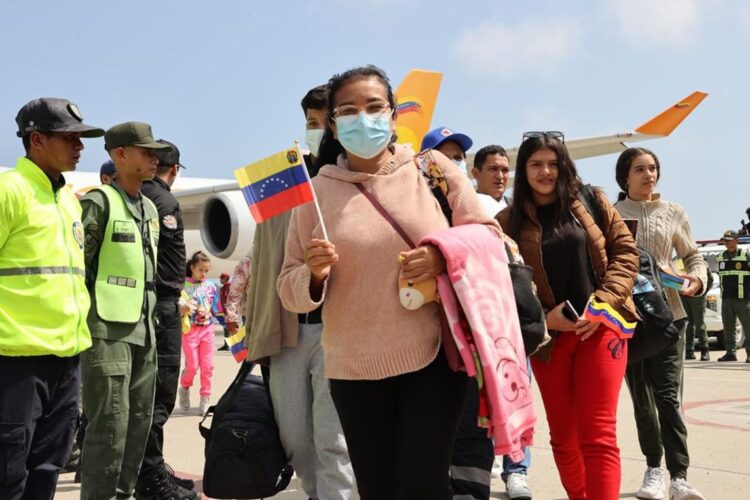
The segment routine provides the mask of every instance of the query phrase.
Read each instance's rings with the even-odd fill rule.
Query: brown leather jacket
[[[639,256],[635,241],[619,214],[612,206],[601,191],[595,190],[603,218],[603,225],[607,234],[603,234],[593,218],[578,199],[571,204],[571,212],[583,228],[587,236],[588,247],[594,269],[599,282],[594,294],[597,300],[610,304],[628,320],[633,321],[639,319],[631,294],[635,279],[639,266]],[[531,206],[527,213],[519,235],[513,235],[520,249],[521,254],[526,263],[533,268],[533,279],[536,285],[540,300],[546,311],[557,306],[543,266],[541,245],[542,229],[538,221],[535,207]],[[504,232],[510,233],[510,207],[507,207],[496,216]]]

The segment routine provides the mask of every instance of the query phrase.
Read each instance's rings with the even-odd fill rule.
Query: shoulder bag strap
[[[355,185],[360,192],[365,196],[380,214],[396,231],[402,238],[412,249],[417,247],[416,246],[413,241],[398,223],[375,197],[360,183],[355,183]]]
[[[453,212],[446,195],[448,188],[447,182],[442,171],[435,161],[430,150],[415,156],[414,160],[416,165],[422,176],[426,181],[431,192],[437,200],[446,219],[451,227],[453,226]]]

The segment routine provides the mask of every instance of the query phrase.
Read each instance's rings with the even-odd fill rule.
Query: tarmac
[[[707,500],[750,500],[750,363],[745,363],[745,352],[738,351],[739,363],[719,363],[715,361],[723,352],[712,349],[710,362],[686,361],[684,373],[684,409],[688,427],[691,464],[688,477],[689,482],[703,493]],[[200,491],[204,459],[204,441],[198,431],[199,411],[195,405],[188,413],[175,409],[165,428],[165,459],[180,476],[196,480],[196,490]],[[544,410],[538,390],[535,385],[535,400],[538,417],[535,444],[532,448],[532,463],[529,473],[529,483],[535,500],[563,500],[567,498],[560,482],[549,443],[549,433]],[[620,498],[633,498],[641,483],[646,464],[639,448],[632,407],[626,387],[623,382],[618,411],[618,439],[621,450],[622,477]],[[239,366],[228,352],[215,352],[212,404],[218,399],[234,377]],[[79,499],[80,486],[73,483],[73,473],[60,475],[55,500]],[[294,477],[288,489],[274,497],[280,500],[307,500],[308,496],[301,491],[298,481]],[[498,478],[492,482],[491,499],[507,499],[503,482]],[[197,386],[193,386],[193,404],[197,405]],[[221,346],[221,337],[217,336],[216,345]]]

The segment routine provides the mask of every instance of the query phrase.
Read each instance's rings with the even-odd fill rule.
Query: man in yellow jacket
[[[21,108],[16,118],[26,155],[18,160],[16,168],[0,175],[0,499],[53,499],[59,469],[66,464],[71,447],[77,415],[80,383],[79,353],[92,345],[86,321],[90,303],[84,279],[84,233],[81,221],[81,208],[73,192],[65,186],[64,172],[75,170],[83,148],[81,138],[101,137],[105,130],[83,124],[80,112],[76,105],[64,99],[40,98],[31,101]]]

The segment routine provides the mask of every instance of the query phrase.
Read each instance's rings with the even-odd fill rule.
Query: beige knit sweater
[[[674,254],[683,260],[687,274],[698,277],[703,284],[704,290],[707,283],[707,268],[704,260],[698,252],[686,213],[680,205],[662,200],[660,194],[654,194],[651,201],[636,201],[629,198],[617,202],[614,206],[624,219],[638,219],[638,225],[636,239],[637,244],[650,252],[660,264],[670,264]],[[666,288],[667,298],[675,320],[685,318],[686,314],[677,291],[671,288]]]
[[[437,303],[430,303],[413,312],[401,307],[398,297],[399,253],[410,248],[353,183],[361,182],[389,212],[415,243],[428,234],[449,227],[438,204],[415,165],[411,148],[396,145],[396,155],[375,174],[349,171],[345,158],[340,157],[337,165],[326,165],[313,180],[330,240],[335,245],[339,260],[333,267],[324,289],[323,326],[322,343],[326,375],[331,379],[376,380],[422,369],[436,357],[440,343],[440,329]],[[298,313],[310,312],[321,304],[312,300],[309,293],[310,273],[303,256],[304,245],[312,238],[323,238],[321,227],[312,203],[295,208],[289,230],[285,260],[276,286],[284,307]],[[449,186],[448,199],[453,210],[453,225],[482,223],[500,230],[493,219],[487,216],[466,175],[441,153],[433,152],[436,161],[443,171]]]

